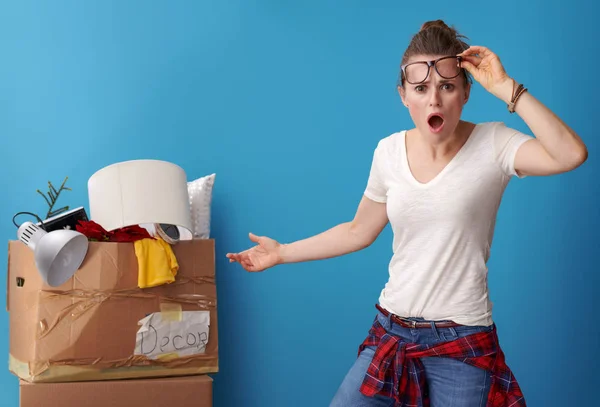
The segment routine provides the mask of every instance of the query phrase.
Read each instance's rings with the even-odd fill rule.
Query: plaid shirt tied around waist
[[[419,358],[425,357],[442,357],[453,358],[491,372],[491,385],[486,407],[526,407],[525,399],[513,374],[505,362],[505,358],[499,344],[495,325],[491,332],[480,332],[450,341],[432,345],[408,343],[402,338],[388,332],[376,318],[367,337],[359,347],[359,354],[365,347],[376,346],[375,354],[359,390],[366,396],[380,395],[396,399],[395,407],[421,406],[426,407],[430,405],[425,377],[424,367]]]

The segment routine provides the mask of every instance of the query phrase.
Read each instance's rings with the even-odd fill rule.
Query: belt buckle
[[[404,323],[410,326],[411,328],[416,329],[416,323],[418,323],[414,320],[407,319],[400,317],[398,318]]]

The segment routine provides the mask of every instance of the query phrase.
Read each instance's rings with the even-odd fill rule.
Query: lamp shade
[[[52,286],[60,286],[73,276],[81,265],[87,253],[89,243],[86,236],[76,231],[63,229],[53,231],[49,233],[30,222],[25,222],[18,228],[18,238],[30,248],[34,251],[34,257],[37,269],[46,284]]]
[[[162,224],[178,226],[183,235],[192,236],[192,225],[186,174],[182,168],[174,164],[158,160],[131,160],[110,165],[101,169],[92,175],[88,181],[88,187],[90,218],[108,231],[129,226],[147,224]]]

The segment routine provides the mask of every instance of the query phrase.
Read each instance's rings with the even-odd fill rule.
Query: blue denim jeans
[[[429,390],[431,407],[480,407],[486,405],[491,379],[490,373],[477,367],[469,365],[458,360],[447,358],[430,357],[421,359],[424,366],[427,385]],[[375,347],[368,347],[363,350],[345,377],[329,407],[394,407],[394,399],[380,396],[372,397],[364,396],[359,390],[366,372],[374,354]],[[393,322],[379,311],[377,318],[387,332],[400,336],[409,343],[430,344],[453,340],[482,331],[491,331],[492,326],[462,326],[450,328],[406,328]],[[406,318],[410,320],[425,321],[421,318]]]

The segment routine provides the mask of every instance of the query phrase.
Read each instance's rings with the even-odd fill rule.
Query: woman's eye
[[[453,89],[453,85],[451,84],[443,84],[442,87],[442,89],[447,90],[451,90]]]
[[[418,85],[420,86],[416,86],[415,89],[418,92],[422,92],[424,90],[424,86],[422,85]]]

